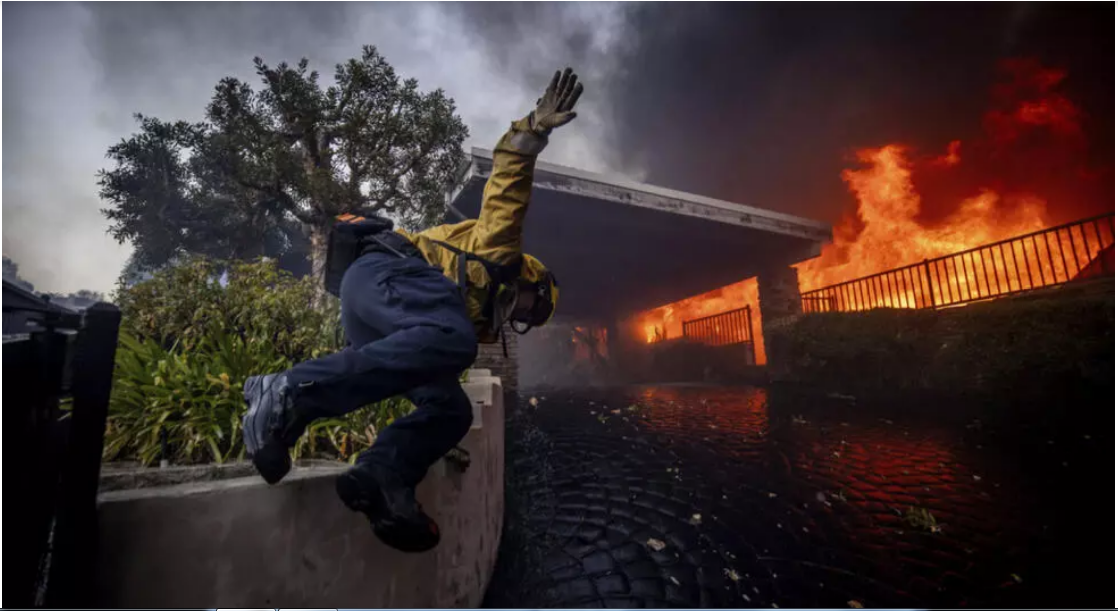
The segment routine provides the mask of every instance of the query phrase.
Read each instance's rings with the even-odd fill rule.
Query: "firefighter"
[[[358,457],[356,464],[336,480],[336,491],[348,508],[366,514],[380,540],[401,551],[420,552],[433,548],[439,541],[439,527],[417,502],[414,491],[431,465],[457,445],[472,424],[472,405],[458,382],[461,373],[473,364],[479,344],[501,341],[506,325],[521,334],[548,321],[555,310],[559,289],[554,277],[539,260],[522,252],[522,227],[529,204],[535,160],[547,144],[551,131],[572,121],[583,87],[570,68],[556,74],[531,113],[514,123],[494,148],[492,172],[484,189],[480,218],[432,228],[415,234],[399,231],[379,231],[363,239],[359,257],[346,267],[340,281],[341,320],[348,346],[340,352],[296,365],[287,372],[249,377],[243,391],[248,408],[243,423],[245,445],[254,465],[270,485],[280,481],[291,468],[290,449],[314,419],[341,415],[400,394],[414,403],[416,410],[382,430],[372,447]]]

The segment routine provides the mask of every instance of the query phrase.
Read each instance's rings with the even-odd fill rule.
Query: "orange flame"
[[[833,243],[824,246],[821,256],[797,266],[802,291],[833,284],[1038,230],[1045,227],[1045,202],[1033,196],[1025,195],[1004,196],[987,189],[959,203],[954,212],[933,227],[923,226],[918,218],[921,208],[921,198],[912,183],[912,166],[903,147],[895,145],[858,151],[858,160],[868,167],[845,171],[842,176],[857,199],[857,217],[847,216],[835,229]],[[958,145],[953,145],[941,160],[954,158],[958,164]]]
[[[736,283],[641,313],[635,319],[636,334],[648,343],[681,338],[683,334],[683,323],[692,320],[741,308],[747,305],[751,306],[751,322],[757,364],[765,364],[765,355],[761,330],[761,318],[758,303],[758,291],[756,278],[751,278]]]
[[[983,118],[984,137],[965,147],[962,140],[952,140],[942,155],[921,158],[900,143],[863,149],[855,153],[859,167],[844,171],[841,176],[857,203],[834,227],[833,242],[824,246],[820,257],[797,265],[801,291],[811,290],[1040,230],[1049,225],[1046,197],[1059,199],[1065,208],[1071,209],[1069,184],[1105,183],[1106,173],[1072,167],[1085,141],[1080,125],[1081,111],[1067,98],[1055,90],[1067,75],[1061,70],[1042,67],[1032,60],[1011,60],[1000,65],[1006,80],[995,85],[992,91],[993,108]],[[765,362],[756,279],[750,279],[636,315],[634,333],[647,343],[680,338],[683,322],[751,305],[758,365]],[[980,285],[972,271],[953,279],[956,283]],[[1008,262],[992,255],[979,263],[1000,268]],[[1079,244],[1084,252],[1098,253],[1103,244]],[[935,190],[944,186],[961,187],[945,198]],[[1055,270],[1037,270],[1029,273],[1059,277]],[[1016,263],[1017,251],[1010,256],[1009,265]],[[923,195],[916,185],[931,187]],[[933,180],[930,186],[913,177]],[[909,293],[906,305],[917,303]],[[1056,249],[1064,248],[1057,237]]]
[[[841,176],[856,199],[855,213],[844,216],[835,227],[833,243],[824,246],[821,256],[798,265],[801,291],[823,287],[1040,230],[1050,225],[1046,200],[1031,190],[1049,191],[1060,180],[1082,181],[1081,170],[1068,171],[1066,164],[1084,144],[1080,110],[1056,89],[1067,75],[1061,70],[1043,67],[1031,60],[1010,60],[999,66],[1006,79],[992,87],[992,108],[983,118],[984,137],[969,146],[958,140],[952,141],[943,155],[929,159],[919,158],[899,143],[861,150],[855,156],[861,167],[844,171]],[[925,185],[930,193],[945,186],[958,186],[954,193],[927,210],[928,199],[919,192],[915,184]],[[986,263],[999,268],[1006,262],[992,259]],[[974,283],[973,276],[958,280]],[[1058,171],[1052,160],[1064,164]],[[1043,175],[1050,184],[1038,182]]]

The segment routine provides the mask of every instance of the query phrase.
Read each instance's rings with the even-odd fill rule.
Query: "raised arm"
[[[573,109],[583,89],[572,69],[568,68],[561,73],[557,71],[544,94],[537,102],[537,108],[526,117],[515,122],[499,141],[494,150],[492,171],[484,190],[480,215],[474,229],[474,253],[501,265],[517,263],[522,253],[522,238],[523,224],[529,203],[536,157],[546,147],[551,129],[567,124],[577,116]]]

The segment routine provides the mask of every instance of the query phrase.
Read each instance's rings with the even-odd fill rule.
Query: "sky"
[[[851,202],[840,176],[855,148],[897,142],[935,150],[979,130],[996,63],[1001,58],[1026,56],[1067,69],[1069,95],[1082,106],[1092,138],[1087,163],[1114,166],[1114,6],[1032,4],[810,5],[787,4],[745,5],[568,3],[432,4],[418,3],[125,3],[11,3],[3,5],[3,248],[37,289],[62,292],[111,289],[131,249],[110,238],[97,194],[96,171],[106,167],[105,149],[134,131],[133,112],[170,120],[200,120],[215,83],[225,75],[255,82],[251,59],[258,55],[270,63],[307,57],[328,81],[335,63],[358,55],[362,44],[374,44],[402,75],[417,78],[422,89],[446,89],[472,133],[466,145],[490,147],[512,120],[528,112],[553,69],[572,64],[586,85],[577,121],[552,138],[545,160],[833,222]]]

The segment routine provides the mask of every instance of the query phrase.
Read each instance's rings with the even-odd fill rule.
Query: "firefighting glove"
[[[538,99],[536,108],[530,115],[531,130],[541,137],[547,137],[554,128],[562,126],[576,118],[576,114],[573,109],[583,91],[583,85],[578,82],[577,75],[568,67],[562,72],[556,71],[550,83],[542,97]]]

